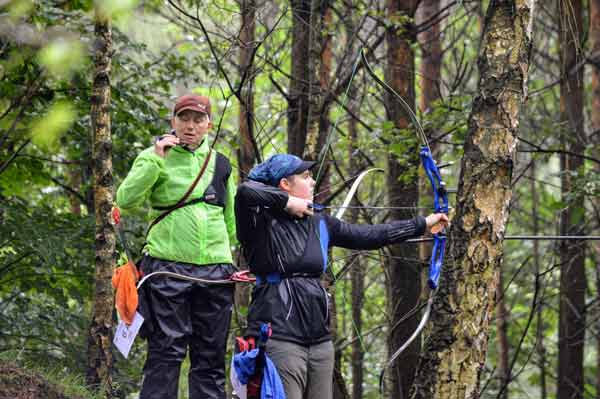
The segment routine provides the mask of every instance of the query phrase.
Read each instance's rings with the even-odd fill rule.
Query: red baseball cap
[[[177,99],[173,111],[173,115],[176,116],[181,112],[185,110],[192,110],[198,112],[207,114],[210,118],[211,114],[211,107],[209,98],[207,97],[194,94],[187,94],[182,96]]]

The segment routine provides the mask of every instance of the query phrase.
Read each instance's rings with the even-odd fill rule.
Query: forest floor
[[[34,372],[18,367],[12,363],[0,362],[0,399],[79,399],[79,397],[69,396],[65,395],[61,388],[49,382],[42,376]]]

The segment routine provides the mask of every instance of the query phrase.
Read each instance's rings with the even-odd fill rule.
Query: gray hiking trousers
[[[333,393],[334,347],[331,340],[315,345],[305,346],[281,340],[270,339],[267,343],[267,354],[274,363],[281,378],[288,399],[332,399]]]

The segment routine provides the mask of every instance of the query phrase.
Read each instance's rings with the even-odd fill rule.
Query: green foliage
[[[12,19],[17,19],[26,15],[31,11],[34,5],[33,0],[23,0],[19,1],[13,0],[14,1],[9,1],[8,6],[8,13]]]
[[[90,111],[93,29],[93,5],[91,1],[68,1],[58,6],[52,2],[40,2],[22,12],[15,22],[34,27],[41,35],[53,31],[52,39],[38,47],[7,42],[0,51],[0,89],[3,93],[0,106],[0,242],[0,351],[16,350],[39,362],[63,364],[70,369],[84,371],[91,299],[93,292],[94,262],[94,225],[92,197]],[[170,111],[167,105],[172,93],[174,80],[183,80],[200,87],[197,71],[207,68],[198,52],[178,52],[176,48],[163,46],[153,50],[119,30],[119,23],[113,26],[112,92],[111,125],[113,143],[113,165],[117,183],[125,175],[137,153],[151,143],[152,138],[167,131]],[[129,360],[119,359],[115,385],[125,393],[138,390],[144,351],[139,341]],[[145,212],[127,216],[128,238],[135,249],[140,248],[146,220]],[[114,2],[110,12],[121,21],[138,2]],[[24,143],[20,153],[13,154]]]
[[[105,18],[109,18],[118,22],[116,23],[126,24],[133,16],[133,12],[140,0],[96,0],[95,2],[98,12]]]
[[[209,95],[213,101],[215,126],[222,122],[217,148],[231,157],[234,166],[239,145],[238,118],[239,105],[211,53],[206,40],[194,21],[176,13],[177,18],[165,19],[173,9],[160,0],[93,1],[89,0],[45,1],[15,0],[0,4],[0,15],[33,33],[35,40],[19,42],[2,36],[0,50],[0,264],[0,353],[18,353],[18,358],[84,371],[87,327],[93,290],[94,242],[90,100],[93,65],[95,4],[114,20],[111,83],[111,124],[115,185],[123,179],[136,155],[156,137],[168,130],[173,96],[187,90]],[[454,166],[442,170],[448,187],[458,187],[463,144],[468,135],[471,104],[477,93],[476,60],[480,37],[477,16],[466,3],[451,9],[444,30],[444,59],[439,100],[419,116],[439,163],[455,161]],[[333,101],[328,119],[341,121],[330,137],[332,158],[342,173],[332,172],[330,185],[337,189],[348,174],[349,159],[356,160],[359,168],[370,166],[386,168],[390,152],[403,168],[397,184],[411,184],[418,176],[417,148],[420,144],[413,126],[400,130],[388,119],[385,94],[363,71],[358,71],[349,100],[356,102],[358,138],[351,144],[348,112]],[[258,14],[256,43],[262,44],[255,57],[255,137],[263,157],[286,150],[288,101],[272,83],[286,90],[292,65],[291,38],[292,17],[288,2],[274,1]],[[536,205],[540,234],[556,234],[560,213],[582,195],[594,200],[600,191],[600,178],[592,160],[573,175],[573,190],[563,199],[560,192],[560,167],[556,153],[519,153],[513,174],[515,178],[532,159],[538,164],[536,176],[515,180],[507,235],[532,233],[532,209]],[[513,371],[515,380],[510,389],[510,397],[533,397],[541,378],[535,355],[537,318],[521,340],[532,305],[535,270],[533,259],[534,243],[529,241],[504,241],[505,298],[510,312],[508,335],[511,361],[522,339],[522,346]],[[530,73],[530,98],[522,113],[519,136],[544,148],[561,148],[560,135],[568,127],[560,122],[559,85],[548,86],[558,75],[556,44],[541,27],[536,33],[547,54]],[[360,254],[367,287],[362,311],[365,382],[365,398],[377,398],[377,376],[386,357],[386,281],[381,265],[387,252]],[[222,66],[236,91],[241,80],[237,63],[239,6],[227,0],[203,2],[191,0],[180,2],[193,16],[197,8],[209,32]],[[541,336],[546,344],[547,370],[555,369],[557,359],[559,276],[555,242],[542,242],[538,245],[542,327]],[[342,82],[354,60],[342,15],[336,12],[334,25],[327,30],[334,40],[333,88]],[[124,394],[138,391],[145,344],[138,339],[128,360],[115,354],[116,386]],[[335,283],[340,346],[355,336],[356,324],[351,315],[351,285],[348,273]],[[141,247],[148,214],[140,208],[123,216],[123,227],[130,246],[134,251]],[[401,28],[415,21],[405,15],[386,16],[385,8],[358,2],[354,11],[384,26]],[[358,196],[366,205],[386,205],[386,181],[380,174],[366,181]],[[481,381],[491,379],[482,397],[495,397],[500,386],[494,373],[499,354],[494,344],[496,333],[492,323],[488,359]],[[387,212],[362,210],[359,222],[377,223],[390,220]],[[382,79],[386,65],[383,45],[376,49],[373,65]],[[350,346],[342,350],[342,373],[350,381]],[[347,260],[347,252],[335,249],[332,266],[338,272]],[[574,212],[592,228],[591,209],[579,209]],[[285,17],[271,35],[265,38],[277,15],[286,11]],[[430,206],[429,187],[420,193],[420,206]],[[596,373],[591,354],[586,359],[586,377]],[[597,293],[590,273],[589,304]],[[417,75],[415,89],[419,99],[421,76]],[[591,145],[585,151],[588,156],[598,157]],[[423,62],[416,43],[417,67]],[[530,179],[536,179],[536,203]],[[241,319],[247,315],[247,308],[238,309]],[[522,141],[520,151],[532,149]]]
[[[38,60],[40,65],[48,70],[51,75],[61,78],[67,78],[78,69],[85,65],[83,62],[84,58],[84,49],[82,43],[75,39],[69,39],[61,37],[45,45],[38,53]]]
[[[70,128],[75,118],[75,112],[71,104],[65,101],[59,101],[51,105],[47,113],[37,120],[33,121],[31,128],[33,143],[39,148],[46,151],[57,150],[57,142],[60,136]]]

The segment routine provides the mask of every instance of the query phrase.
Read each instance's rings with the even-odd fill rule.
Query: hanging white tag
[[[117,349],[122,353],[125,358],[127,358],[133,344],[134,340],[138,333],[140,328],[143,323],[144,319],[138,312],[136,312],[133,320],[131,325],[129,326],[121,319],[118,325],[114,337],[113,342]]]

